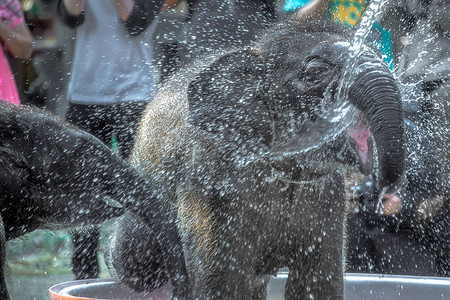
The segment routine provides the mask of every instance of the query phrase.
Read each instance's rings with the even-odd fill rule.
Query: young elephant
[[[96,138],[45,113],[24,106],[20,107],[0,101],[0,271],[0,299],[9,299],[3,269],[5,265],[5,242],[37,229],[52,225],[72,226],[99,223],[109,218],[120,215],[126,210],[134,213],[141,221],[151,228],[151,232],[156,236],[168,269],[168,276],[175,285],[175,295],[185,298],[188,294],[186,281],[187,277],[180,240],[175,224],[141,174],[124,161]]]
[[[346,133],[357,110],[366,118],[374,137],[378,153],[380,190],[394,190],[404,172],[403,123],[402,105],[396,81],[374,52],[366,48],[357,62],[352,82],[348,82],[348,99],[338,99],[338,84],[349,49],[351,36],[343,34],[345,29],[335,24],[301,24],[291,22],[279,25],[269,32],[252,48],[233,51],[216,57],[202,66],[197,65],[172,79],[168,86],[162,88],[147,110],[139,128],[131,163],[147,175],[151,184],[177,212],[187,263],[190,283],[197,299],[265,299],[268,277],[282,267],[290,268],[285,299],[343,299],[343,284],[344,191],[340,157],[346,142]],[[164,282],[151,282],[148,272],[141,273],[142,277],[129,280],[126,275],[139,276],[133,269],[137,261],[162,267],[156,247],[142,247],[139,235],[146,228],[131,230],[122,230],[112,249],[113,264],[124,281],[140,289],[150,289]],[[140,252],[125,254],[125,243]],[[122,226],[132,226],[133,220],[127,217]],[[154,279],[165,280],[155,274]]]

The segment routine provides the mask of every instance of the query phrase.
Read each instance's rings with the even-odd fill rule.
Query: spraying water
[[[376,215],[377,213],[381,215],[383,214],[383,202],[382,202],[384,194],[387,192],[388,188],[386,187],[384,187],[381,192],[380,194],[379,192],[377,204],[375,210]]]
[[[347,98],[348,92],[349,82],[352,82],[352,77],[355,72],[355,68],[357,64],[357,60],[363,51],[365,42],[370,31],[375,21],[375,17],[380,11],[382,7],[386,1],[382,0],[373,0],[370,4],[366,9],[359,22],[353,39],[350,45],[349,49],[349,53],[344,64],[341,78],[339,83],[338,90],[338,102],[343,102]]]
[[[374,23],[376,15],[379,13],[382,7],[387,2],[383,0],[373,0],[369,5],[362,16],[359,22],[353,39],[349,48],[349,53],[345,61],[339,83],[337,101],[339,103],[345,103],[348,95],[348,89],[356,71],[356,67],[358,62],[358,58],[362,53],[365,47],[364,45]],[[376,206],[376,213],[381,209],[383,196],[387,189],[385,187],[378,197],[378,202]],[[342,107],[350,106],[347,104]]]
[[[376,0],[371,2],[360,19],[353,39],[350,44],[346,43],[345,47],[348,47],[349,51],[344,63],[342,74],[338,82],[337,98],[336,101],[328,101],[333,96],[330,87],[325,91],[324,98],[324,102],[334,104],[331,106],[325,106],[317,116],[317,119],[312,122],[304,122],[296,131],[298,136],[293,136],[288,143],[276,144],[271,147],[271,156],[284,156],[293,154],[304,153],[321,147],[326,143],[334,139],[338,136],[347,128],[350,121],[354,119],[357,114],[355,108],[347,101],[348,89],[353,81],[353,77],[357,72],[358,57],[367,50],[364,45],[375,21],[375,17],[379,12],[386,1],[382,0]],[[314,127],[314,133],[309,132],[308,128]]]

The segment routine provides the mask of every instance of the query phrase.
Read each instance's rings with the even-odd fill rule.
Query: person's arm
[[[133,10],[135,3],[135,1],[133,0],[117,0],[113,1],[115,2],[116,9],[120,18],[122,22],[126,22],[128,19],[130,15]],[[146,1],[150,2],[153,0],[148,0]]]
[[[164,0],[115,0],[116,8],[119,16],[121,20],[124,24],[128,32],[133,36],[141,34],[150,24],[158,13],[160,9],[164,4]]]
[[[64,8],[65,7],[68,14],[73,16],[77,16],[81,14],[82,13],[84,9],[85,1],[83,0],[63,0],[64,4]]]
[[[80,25],[84,22],[84,14],[85,0],[59,0],[57,7],[57,12],[58,14],[66,25],[72,28],[74,28]]]
[[[180,0],[165,0],[164,2],[163,9],[165,10],[169,10],[174,8],[182,1]]]
[[[10,28],[2,22],[0,22],[0,37],[3,42],[6,46],[11,55],[16,58],[25,60],[30,58],[32,54],[32,42],[33,38],[29,30],[26,26],[24,22],[19,23],[16,27]]]

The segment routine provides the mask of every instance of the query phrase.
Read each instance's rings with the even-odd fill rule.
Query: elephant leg
[[[266,275],[262,276],[257,276],[253,281],[252,287],[251,288],[252,292],[252,296],[251,299],[258,300],[256,299],[261,299],[263,300],[267,298],[267,289],[270,278],[270,275]]]
[[[150,227],[132,214],[126,213],[119,222],[116,235],[111,243],[110,250],[110,258],[109,269],[114,268],[113,272],[119,277],[122,282],[135,290],[140,292],[151,291],[160,287],[167,283],[169,279],[165,271],[163,256]]]
[[[267,297],[267,287],[270,279],[270,275],[251,275],[242,279],[244,280],[237,286],[241,288],[239,288],[236,293],[237,298],[247,293],[250,294],[242,299],[261,300],[265,300]]]
[[[201,296],[205,296],[209,299],[266,299],[267,293],[267,286],[269,282],[270,276],[257,272],[260,261],[258,252],[249,250],[258,248],[254,245],[245,236],[245,226],[240,229],[238,223],[241,218],[236,216],[229,225],[221,228],[223,230],[217,230],[216,241],[221,241],[214,244],[215,248],[209,248],[210,252],[205,252],[213,255],[203,255],[205,263],[201,268],[207,274],[206,278],[197,280],[196,284],[204,285],[200,291]]]
[[[263,300],[267,298],[267,287],[269,282],[270,276],[266,275],[244,274],[243,270],[224,270],[206,278],[207,285],[205,294],[207,299],[224,299],[229,300],[236,299],[240,299]],[[203,299],[203,292],[202,295],[196,295]]]
[[[6,277],[5,271],[6,263],[6,238],[4,225],[3,220],[3,219],[0,215],[0,299],[10,300],[9,295],[7,290]]]
[[[310,223],[303,223],[303,228],[299,233],[301,237],[301,251],[292,254],[292,263],[288,265],[289,273],[285,291],[285,299],[317,299],[321,300],[332,299],[343,299],[343,272],[344,258],[343,254],[344,236],[345,199],[344,186],[340,175],[335,174],[322,181],[320,187],[316,187],[314,194],[310,194],[309,201],[318,205],[311,204],[307,215],[302,215],[304,219],[308,219]],[[308,196],[308,192],[302,196]]]
[[[373,243],[367,230],[363,217],[358,213],[349,218],[346,233],[347,238],[346,245],[346,272],[355,273],[369,273],[373,272],[373,267],[375,264],[373,251],[374,251]]]
[[[99,247],[99,240],[101,225],[95,225],[92,229],[86,230],[81,229],[73,230],[71,233],[72,237],[72,241],[74,246],[72,257],[72,270],[74,274],[76,279],[83,279],[98,278],[100,272],[99,267],[97,256],[97,252]]]
[[[307,257],[302,260],[303,263],[297,264],[289,268],[289,274],[285,291],[285,299],[290,300],[296,299],[300,300],[307,299],[343,299],[343,278],[342,255],[342,250],[335,249],[325,250],[318,247],[308,254],[313,257],[309,258]]]
[[[266,288],[269,280],[268,276],[256,274],[255,269],[258,255],[249,250],[249,243],[246,243],[243,237],[243,232],[237,228],[236,223],[232,222],[215,230],[214,238],[214,242],[205,243],[201,236],[194,234],[191,230],[190,234],[184,236],[184,245],[187,253],[186,258],[189,264],[189,268],[191,272],[190,284],[192,284],[194,289],[194,298],[205,299],[266,299]],[[237,220],[241,218],[237,217],[232,220]]]

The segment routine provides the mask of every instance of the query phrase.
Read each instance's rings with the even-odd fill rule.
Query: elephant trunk
[[[405,167],[404,164],[405,157],[404,138],[404,120],[402,104],[400,93],[396,82],[389,70],[380,62],[370,58],[367,60],[363,58],[359,67],[361,71],[350,86],[348,95],[351,102],[362,112],[369,123],[370,129],[374,137],[378,153],[379,175],[378,183],[381,190],[387,188],[387,193],[391,193],[398,189],[403,177]]]
[[[185,299],[189,298],[190,293],[186,268],[182,245],[175,219],[151,189],[148,183],[142,175],[130,165],[121,159],[118,155],[110,154],[108,166],[110,168],[105,172],[109,178],[109,190],[114,198],[118,200],[129,211],[138,216],[140,220],[144,222],[150,227],[163,254],[164,263],[170,280],[173,287],[173,296],[179,299]]]

